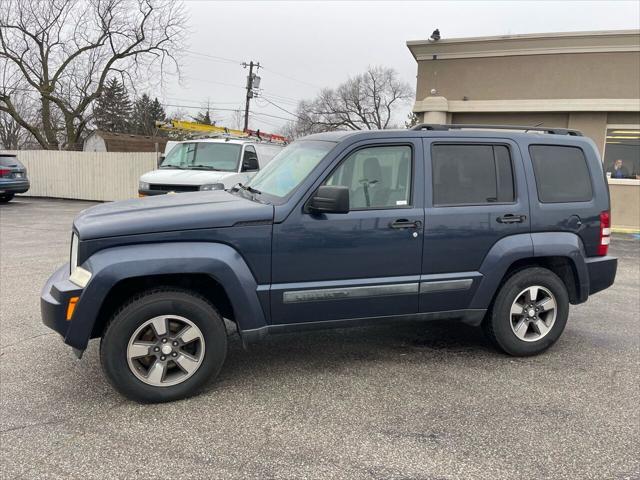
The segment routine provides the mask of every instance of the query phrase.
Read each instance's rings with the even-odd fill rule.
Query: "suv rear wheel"
[[[527,356],[541,353],[555,343],[564,330],[567,320],[569,308],[569,298],[565,285],[559,277],[549,270],[535,267],[517,272],[504,283],[498,293],[491,309],[483,324],[483,329],[493,344],[506,353],[516,356]]]
[[[14,194],[12,193],[3,193],[5,194],[0,194],[0,203],[6,203],[10,201],[14,198]]]
[[[124,395],[136,401],[148,403],[172,401],[192,395],[217,376],[226,357],[227,343],[226,332],[222,318],[211,304],[204,298],[190,291],[166,288],[149,291],[131,300],[114,315],[101,340],[100,353],[102,366],[111,384]]]

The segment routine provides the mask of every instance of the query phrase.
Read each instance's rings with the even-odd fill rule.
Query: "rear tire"
[[[497,348],[510,355],[517,356],[529,356],[538,354],[546,350],[558,340],[566,325],[569,309],[569,298],[565,284],[556,274],[544,268],[534,267],[522,270],[514,274],[502,285],[482,326],[485,333],[489,339]]]
[[[105,330],[100,347],[100,357],[103,370],[111,384],[126,397],[142,403],[155,403],[173,401],[193,395],[216,378],[225,360],[227,349],[227,336],[222,317],[206,299],[188,290],[168,288],[148,291],[130,300],[115,314]]]
[[[0,203],[6,203],[10,201],[14,198],[14,194],[12,193],[7,193],[0,195]]]

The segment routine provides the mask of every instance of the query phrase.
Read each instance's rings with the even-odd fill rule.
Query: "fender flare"
[[[131,245],[110,248],[96,252],[81,266],[92,273],[92,277],[85,288],[77,305],[74,317],[78,319],[71,323],[65,339],[68,344],[82,350],[86,347],[99,312],[106,297],[113,287],[120,281],[131,278],[167,274],[206,274],[222,285],[231,302],[238,325],[238,330],[253,329],[266,325],[266,318],[258,298],[256,280],[242,256],[233,248],[225,244],[204,242],[169,242],[165,243]]]
[[[500,239],[488,252],[479,270],[482,275],[482,279],[471,301],[469,309],[487,309],[493,298],[508,269],[518,260],[540,257],[565,257],[571,262],[578,277],[578,285],[579,301],[585,301],[588,296],[589,288],[588,270],[585,261],[584,245],[578,235],[568,232],[543,232],[539,233],[513,235]]]

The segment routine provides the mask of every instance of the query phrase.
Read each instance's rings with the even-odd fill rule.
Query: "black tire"
[[[6,203],[10,201],[14,198],[14,194],[12,193],[6,193],[0,195],[0,203]]]
[[[488,338],[497,348],[510,355],[517,356],[529,356],[541,353],[554,344],[562,333],[566,325],[569,309],[569,299],[566,287],[562,280],[554,273],[544,268],[532,267],[517,272],[505,281],[498,292],[490,310],[483,322],[483,329]],[[556,305],[555,321],[546,335],[535,341],[525,341],[519,338],[512,327],[512,321],[511,308],[521,292],[532,286],[539,286],[543,287],[553,294]],[[514,317],[513,323],[517,323],[518,317]]]
[[[100,343],[100,357],[102,368],[113,387],[128,398],[143,403],[158,403],[172,401],[188,397],[195,394],[217,377],[225,360],[227,351],[227,336],[223,319],[212,305],[204,298],[190,291],[169,287],[147,291],[128,301],[112,318],[105,331]],[[147,384],[136,377],[129,366],[127,355],[129,340],[139,327],[152,318],[166,315],[177,315],[189,319],[201,331],[204,341],[204,357],[196,371],[181,383],[169,386],[155,386]]]

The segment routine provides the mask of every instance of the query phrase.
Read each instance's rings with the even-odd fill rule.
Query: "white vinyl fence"
[[[157,153],[117,153],[26,150],[24,151],[4,152],[16,154],[19,161],[25,165],[31,186],[25,195],[30,196],[104,201],[120,200],[137,197],[138,182],[140,175],[157,167]]]

